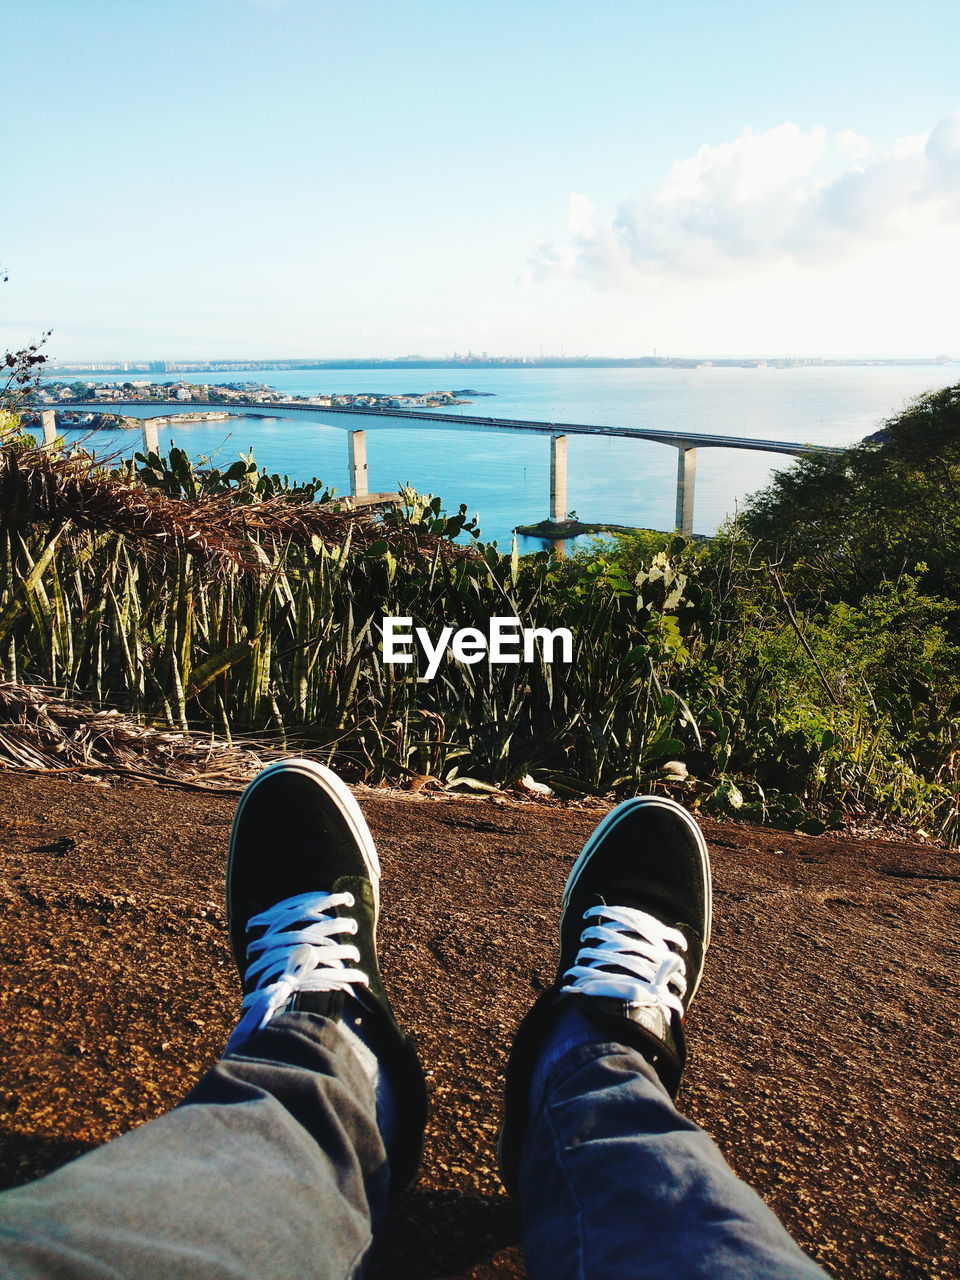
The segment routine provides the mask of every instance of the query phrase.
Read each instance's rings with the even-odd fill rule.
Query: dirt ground
[[[829,835],[813,838],[740,824],[706,822],[715,875],[715,934],[704,981],[688,1021],[692,1053],[680,1105],[715,1136],[736,1170],[766,1197],[802,1245],[837,1277],[954,1279],[960,1272],[957,1217],[960,1158],[957,959],[960,952],[960,857],[926,846]],[[0,783],[0,1180],[8,1186],[34,1177],[173,1105],[217,1055],[238,1009],[238,985],[229,957],[222,900],[224,857],[234,799],[157,787],[119,786],[1,773]],[[517,1219],[494,1170],[502,1072],[512,1031],[536,992],[552,978],[559,897],[568,868],[602,810],[357,790],[384,864],[383,966],[399,1015],[418,1038],[433,1097],[420,1183],[400,1200],[373,1269],[381,1277],[522,1277]]]

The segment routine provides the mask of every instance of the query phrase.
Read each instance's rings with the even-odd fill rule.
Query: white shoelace
[[[584,929],[576,962],[564,975],[564,991],[611,998],[625,1002],[635,1009],[660,1009],[669,1024],[669,1010],[683,1016],[682,998],[687,988],[685,962],[669,944],[686,951],[687,941],[679,931],[668,927],[651,915],[635,909],[617,906],[594,906],[584,913],[584,919],[598,921]]]
[[[351,991],[355,984],[369,986],[369,976],[360,969],[348,967],[348,962],[358,963],[361,953],[351,944],[337,941],[337,935],[357,933],[357,921],[349,917],[338,917],[332,913],[337,906],[354,907],[353,894],[306,893],[285,900],[249,919],[248,926],[264,926],[264,933],[248,945],[247,983],[258,984],[243,999],[243,1015],[227,1043],[226,1051],[230,1051],[255,1032],[263,1028],[292,996],[303,991]]]

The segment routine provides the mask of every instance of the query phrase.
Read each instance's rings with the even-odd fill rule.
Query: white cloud
[[[821,127],[805,131],[791,122],[758,134],[748,127],[733,141],[701,148],[694,156],[676,161],[650,197],[624,200],[612,215],[600,215],[586,195],[573,193],[568,206],[568,242],[540,244],[521,280],[528,285],[554,277],[582,278],[604,288],[643,290],[671,281],[704,281],[780,265],[827,269],[869,254],[880,246],[914,247],[921,255],[933,227],[960,231],[960,114],[942,119],[927,135],[902,139],[885,154],[872,156],[869,142],[849,129],[830,136]]]
[[[571,232],[575,235],[580,236],[592,234],[595,208],[592,202],[584,195],[576,192],[570,194],[568,204],[568,225]]]
[[[865,159],[871,149],[869,141],[853,130],[842,130],[836,136],[836,142],[841,151],[856,162]]]

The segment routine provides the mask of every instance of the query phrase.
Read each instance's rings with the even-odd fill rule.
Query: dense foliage
[[[746,610],[745,660],[759,671],[776,673],[760,701],[774,723],[796,738],[794,757],[800,760],[822,724],[840,740],[831,748],[840,777],[861,776],[855,793],[880,810],[927,816],[946,831],[956,835],[957,752],[960,740],[960,385],[920,396],[869,438],[842,453],[805,456],[750,500],[738,528],[729,532],[734,573],[740,577],[741,607]],[[806,795],[820,783],[814,774],[800,772],[792,788]],[[758,760],[752,776],[763,779],[764,763]]]
[[[960,601],[960,385],[923,395],[866,440],[842,453],[809,455],[777,475],[771,485],[748,502],[742,522],[744,536],[755,541],[768,559],[782,560],[791,571],[791,584],[806,597],[854,602],[906,574],[916,574],[924,592],[951,601]]]

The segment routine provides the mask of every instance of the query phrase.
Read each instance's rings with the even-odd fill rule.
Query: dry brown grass
[[[210,494],[194,500],[173,497],[146,486],[123,466],[112,469],[88,456],[9,447],[0,450],[0,501],[7,522],[18,529],[38,524],[53,530],[68,523],[78,530],[115,533],[165,552],[186,551],[212,568],[236,567],[257,574],[272,567],[260,544],[309,544],[315,538],[328,547],[341,547],[349,535],[353,545],[362,550],[385,537],[383,526],[369,510],[295,502],[281,496],[246,504],[237,502],[234,494]],[[432,553],[439,546],[445,558],[459,558],[470,551],[413,525],[389,533],[390,543],[396,553]]]
[[[0,769],[25,772],[67,772],[92,778],[102,775],[124,775],[198,789],[238,792],[277,752],[257,747],[215,745],[185,734],[144,726],[114,710],[99,710],[59,697],[56,691],[39,686],[0,682]]]

